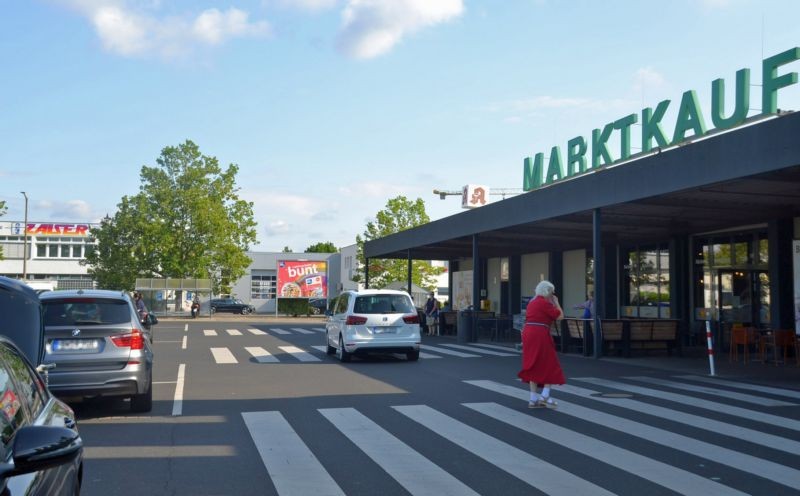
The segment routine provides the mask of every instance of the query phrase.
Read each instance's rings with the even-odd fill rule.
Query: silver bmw
[[[152,407],[152,374],[153,356],[151,331],[141,323],[130,296],[124,292],[104,290],[62,290],[43,293],[40,297],[44,310],[45,342],[45,355],[42,364],[56,364],[49,372],[49,388],[56,395],[63,398],[106,396],[120,396],[129,397],[131,410],[135,412],[149,412]]]

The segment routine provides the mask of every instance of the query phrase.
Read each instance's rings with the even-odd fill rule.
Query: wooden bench
[[[678,320],[642,320],[634,319],[627,321],[628,327],[627,335],[624,339],[626,342],[626,356],[630,356],[631,349],[652,350],[666,350],[670,355],[673,349],[678,347]]]
[[[566,328],[566,332],[562,338],[562,342],[561,351],[568,352],[574,348],[579,348],[584,355],[588,354],[589,350],[589,337],[591,334],[591,321],[586,319],[566,318],[563,321]],[[585,333],[588,329],[589,333]]]
[[[603,319],[601,321],[601,332],[603,340],[604,354],[607,352],[614,351],[621,355],[625,350],[625,323],[623,320]]]

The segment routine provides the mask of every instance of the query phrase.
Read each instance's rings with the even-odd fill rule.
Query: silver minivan
[[[150,330],[141,323],[130,296],[125,292],[104,290],[61,290],[47,292],[39,295],[43,306],[45,333],[45,353],[43,364],[56,364],[49,372],[49,387],[53,393],[62,398],[108,396],[129,396],[131,410],[135,412],[149,412],[152,407],[152,367],[153,363],[152,338]]]
[[[396,353],[405,354],[409,361],[418,361],[421,341],[419,319],[416,308],[407,293],[395,290],[364,290],[360,291],[346,291],[339,295],[331,305],[326,326],[327,353],[331,355],[335,354],[343,363],[349,361],[352,355],[361,355],[371,353]]]

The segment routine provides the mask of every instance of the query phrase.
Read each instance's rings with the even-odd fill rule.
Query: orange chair
[[[789,349],[796,346],[796,335],[794,329],[778,329],[761,337],[759,344],[762,362],[766,360],[766,355],[768,350],[772,350],[773,354],[773,358],[776,365],[779,363],[779,352],[782,352],[783,359],[782,363],[786,364],[788,357]]]
[[[750,346],[757,344],[756,337],[756,330],[751,327],[742,327],[744,326],[734,324],[731,329],[729,356],[729,361],[738,361],[739,351],[739,346],[743,346],[743,359],[745,364],[749,359]]]

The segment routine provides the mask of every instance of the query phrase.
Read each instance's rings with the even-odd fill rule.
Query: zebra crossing
[[[552,395],[559,400],[558,410],[526,408],[529,392],[525,384],[490,380],[463,380],[463,384],[480,393],[481,402],[466,401],[455,405],[392,404],[363,411],[353,407],[319,408],[313,412],[347,444],[340,449],[360,451],[411,495],[451,495],[487,494],[444,461],[465,452],[474,460],[471,472],[491,469],[531,488],[522,494],[542,493],[557,495],[592,494],[679,494],[728,495],[753,494],[797,494],[800,487],[800,433],[796,427],[800,402],[795,390],[678,374],[667,379],[642,381],[643,377],[625,376],[612,380],[594,377],[569,378],[570,384],[555,388]],[[319,450],[319,444],[303,438],[304,433],[294,429],[291,415],[274,411],[242,412],[243,420],[277,493],[283,496],[307,494],[348,494],[348,480],[338,480],[324,468],[333,464],[330,450]],[[440,453],[435,456],[415,448],[417,437],[437,436]],[[587,458],[593,463],[564,465],[563,458]],[[752,421],[760,416],[771,419],[770,425]],[[685,391],[691,395],[670,393],[669,389]],[[747,389],[748,399],[735,393]],[[597,475],[612,472],[613,478]],[[492,483],[501,488],[504,480]],[[403,421],[408,429],[397,428]]]
[[[326,351],[326,345],[312,345],[304,349],[298,346],[277,346],[273,349],[269,350],[263,347],[244,347],[232,350],[226,347],[209,347],[212,358],[217,364],[235,364],[251,361],[261,364],[295,362],[320,362]],[[494,357],[519,357],[520,351],[504,346],[481,343],[471,343],[467,345],[461,345],[453,343],[440,343],[435,346],[425,344],[421,345],[420,358],[425,359],[458,358],[468,359]],[[214,329],[203,329],[203,336],[208,338],[221,337],[268,336],[283,336],[295,334],[304,335],[318,335],[326,332],[324,327],[303,328],[302,327],[272,327],[265,329],[248,328],[243,330],[235,329],[218,330]],[[236,354],[241,355],[237,359]]]

